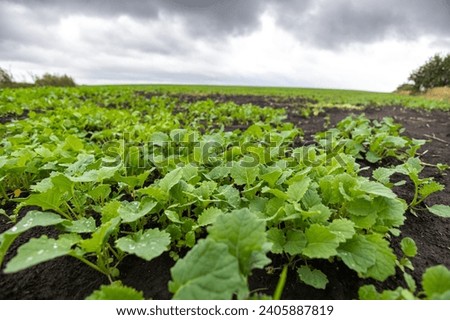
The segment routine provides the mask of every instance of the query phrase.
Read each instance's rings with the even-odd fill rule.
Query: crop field
[[[0,89],[0,299],[450,299],[450,148],[450,101],[419,97],[354,91],[280,88],[190,86],[82,86],[68,89],[54,88]]]

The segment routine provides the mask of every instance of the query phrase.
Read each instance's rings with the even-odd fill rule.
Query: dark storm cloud
[[[450,37],[450,0],[398,0],[394,1],[386,0],[363,1],[349,0],[316,1],[305,7],[296,8],[297,5],[305,2],[290,0],[273,3],[274,13],[278,24],[296,36],[300,41],[304,41],[322,48],[332,49],[341,48],[353,43],[370,43],[387,38],[393,38],[399,40],[414,40],[421,36],[430,35],[440,37]]]
[[[265,0],[155,0],[151,1],[139,0],[100,0],[94,1],[22,0],[16,1],[0,0],[0,3],[19,4],[30,9],[34,14],[34,22],[48,25],[55,24],[62,17],[74,14],[107,18],[125,15],[140,21],[158,21],[169,23],[172,18],[182,22],[186,31],[193,37],[221,40],[226,36],[237,35],[254,31],[260,26],[260,18],[263,12],[267,12],[276,18],[276,22],[299,40],[319,47],[332,49],[345,46],[352,43],[369,43],[389,37],[400,39],[411,40],[423,35],[433,35],[446,38],[450,36],[450,0],[379,0],[367,1],[345,0],[324,0],[320,1],[304,0]],[[23,38],[28,33],[20,33],[20,29],[13,28],[14,22],[1,17],[0,39],[11,37]],[[30,24],[34,23],[32,18]]]
[[[37,19],[41,18],[41,14],[45,14],[45,20],[49,22],[62,16],[73,14],[102,17],[114,17],[125,15],[141,20],[164,20],[165,18],[176,17],[184,22],[187,29],[194,35],[210,37],[218,37],[239,34],[254,30],[259,24],[259,17],[266,6],[264,1],[256,0],[170,0],[99,0],[93,1],[83,0],[79,1],[53,0],[20,0],[16,1],[2,0],[1,2],[20,4],[39,12]]]

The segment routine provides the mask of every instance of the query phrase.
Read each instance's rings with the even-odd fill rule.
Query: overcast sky
[[[29,73],[40,74],[47,72],[70,75],[82,84],[125,83],[183,83],[342,88],[378,91],[392,91],[401,83],[406,81],[410,72],[436,53],[450,53],[450,0],[221,0],[93,0],[71,1],[61,0],[0,0],[0,66],[12,71],[17,80],[29,79]]]

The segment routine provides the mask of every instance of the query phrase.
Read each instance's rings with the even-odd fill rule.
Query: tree
[[[13,77],[11,74],[11,73],[0,67],[0,85],[11,85],[13,82]]]
[[[65,75],[59,76],[61,75],[54,75],[47,73],[46,73],[41,77],[35,77],[35,85],[40,86],[48,86],[67,87],[71,87],[76,86],[76,84],[72,77]]]
[[[413,82],[413,87],[415,91],[424,91],[435,87],[439,87],[450,86],[450,54],[444,57],[438,54],[432,57],[423,65],[416,70],[412,72],[408,79]]]

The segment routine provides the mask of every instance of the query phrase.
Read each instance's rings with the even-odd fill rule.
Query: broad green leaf
[[[179,224],[183,222],[181,221],[179,215],[176,211],[170,210],[166,210],[165,209],[164,214],[171,222]]]
[[[51,189],[43,193],[31,195],[21,203],[24,205],[31,206],[37,206],[45,210],[53,210],[60,213],[62,212],[60,208],[64,201],[62,196],[63,194],[52,189]]]
[[[124,183],[129,186],[129,189],[134,189],[137,187],[142,187],[145,182],[150,174],[152,172],[156,169],[155,168],[151,168],[151,169],[144,172],[138,175],[132,176],[122,176],[117,173],[115,174],[114,179],[115,181],[119,182]]]
[[[376,289],[374,285],[365,285],[361,287],[360,287],[358,291],[358,296],[360,300],[380,300],[380,295]]]
[[[377,234],[367,235],[366,238],[373,246],[373,251],[375,255],[376,260],[374,265],[368,268],[367,273],[366,271],[365,276],[381,281],[385,281],[388,277],[395,274],[396,261],[396,257],[389,245],[389,242],[382,237],[381,235]]]
[[[364,180],[360,182],[360,187],[359,185],[360,190],[365,191],[366,193],[391,199],[393,199],[397,198],[396,194],[393,191],[382,184],[377,182],[365,180]]]
[[[239,208],[240,206],[241,200],[240,193],[237,189],[230,185],[225,185],[227,186],[222,186],[218,188],[218,192],[219,193],[214,196],[216,199],[224,200],[227,204],[229,206],[233,208]]]
[[[372,177],[382,184],[388,184],[390,181],[390,177],[395,173],[395,169],[383,168],[379,168],[375,170],[374,170],[372,174]]]
[[[116,167],[101,167],[100,169],[96,170],[91,170],[84,172],[81,176],[75,177],[70,177],[70,181],[71,180],[75,182],[98,182],[100,183],[107,179],[108,179],[112,178],[119,169],[120,167],[118,166]]]
[[[450,290],[450,270],[442,265],[438,265],[428,268],[423,275],[422,286],[428,299],[438,299],[440,295],[447,294]]]
[[[98,201],[97,202],[108,198],[109,194],[111,193],[111,189],[110,185],[104,184],[102,184],[87,192],[89,193],[87,193],[94,201]]]
[[[409,274],[405,272],[404,275],[404,279],[410,291],[413,293],[417,290],[417,286],[415,281],[413,277]]]
[[[345,219],[335,219],[328,227],[330,231],[334,233],[337,237],[339,242],[344,242],[347,240],[352,238],[356,231],[355,230],[355,225],[352,221]]]
[[[357,198],[347,203],[346,208],[349,213],[356,216],[365,216],[372,215],[377,213],[377,207],[372,203],[374,202],[365,199],[359,198]]]
[[[435,205],[431,207],[427,207],[430,212],[438,216],[446,218],[450,218],[450,206],[442,205]]]
[[[144,300],[143,292],[140,292],[133,288],[125,286],[119,281],[115,281],[109,285],[104,285],[100,286],[100,289],[93,291],[89,296],[84,299],[88,300]]]
[[[346,242],[341,244],[338,249],[338,255],[349,268],[357,272],[362,273],[366,273],[369,268],[375,265],[376,260],[376,256],[373,245],[362,235],[355,235],[354,237]]]
[[[80,242],[80,247],[84,249],[87,252],[97,252],[102,249],[103,245],[107,241],[109,237],[117,228],[120,222],[120,218],[118,217],[108,221],[104,223],[92,234],[91,238],[86,239]]]
[[[65,231],[77,233],[91,233],[95,231],[96,229],[96,223],[93,217],[84,217],[80,219],[72,221],[65,221],[63,224]]]
[[[213,181],[204,181],[199,184],[199,187],[193,190],[192,193],[197,196],[199,200],[205,200],[210,198],[213,193],[217,188],[217,183]]]
[[[169,136],[166,134],[162,132],[155,132],[151,135],[150,140],[154,145],[158,146],[162,146],[169,142],[170,140]]]
[[[66,137],[64,147],[67,149],[72,150],[77,152],[83,150],[84,146],[82,140],[77,137],[73,135],[70,135]]]
[[[273,188],[278,180],[282,173],[281,169],[277,168],[275,168],[271,171],[266,173],[262,175],[261,174],[261,179],[269,184],[269,186]]]
[[[122,203],[116,200],[112,201],[108,202],[105,206],[101,208],[101,223],[105,223],[117,217],[119,217],[119,213],[118,211]]]
[[[376,224],[377,220],[377,215],[374,213],[366,216],[352,216],[351,218],[352,220],[358,228],[363,229],[370,229]]]
[[[58,214],[33,210],[28,212],[17,224],[3,233],[4,234],[20,234],[34,227],[39,226],[46,226],[55,225],[60,223],[64,221]]]
[[[421,197],[425,198],[434,193],[444,190],[445,186],[441,184],[434,181],[430,181],[430,182],[426,184],[421,186],[419,190],[419,195],[420,193]]]
[[[328,228],[324,226],[316,224],[313,224],[307,229],[305,233],[307,244],[303,251],[303,254],[310,258],[322,258],[326,259],[337,254],[336,250],[339,245],[339,241],[337,236]]]
[[[416,244],[414,240],[408,237],[406,237],[402,239],[400,245],[402,252],[408,257],[415,257],[417,253],[417,248]]]
[[[33,192],[43,193],[47,191],[52,188],[54,186],[52,182],[51,177],[43,179],[42,180],[31,186],[30,185],[30,190]]]
[[[202,212],[198,218],[198,225],[200,226],[204,226],[212,224],[216,221],[217,217],[223,214],[223,210],[213,207],[211,207],[206,209]]]
[[[69,254],[71,252],[71,248],[80,238],[61,238],[57,240],[48,238],[47,236],[42,236],[39,238],[34,238],[29,241],[20,247],[19,248],[16,256],[11,259],[7,265],[4,272],[9,273],[17,272],[40,263],[51,260],[55,258]]]
[[[178,183],[180,182],[183,176],[183,169],[180,167],[173,170],[168,173],[159,181],[159,185],[162,190],[167,193]]]
[[[70,178],[62,174],[58,174],[51,178],[51,179],[53,186],[52,190],[57,190],[62,194],[66,193],[70,194],[73,192],[74,182],[69,179]]]
[[[321,271],[316,269],[312,269],[308,266],[304,265],[297,269],[298,277],[299,275],[300,280],[309,285],[317,289],[325,289],[326,286],[328,282],[327,276]]]
[[[370,162],[371,163],[376,163],[382,159],[382,158],[378,156],[378,155],[371,151],[370,151],[366,153],[366,160]]]
[[[282,230],[276,228],[272,228],[267,231],[267,237],[268,241],[272,243],[271,252],[277,254],[281,254],[286,241],[284,233]]]
[[[219,166],[214,168],[206,175],[209,179],[213,180],[217,180],[222,179],[226,177],[230,174],[231,168],[224,166]]]
[[[322,200],[322,199],[318,193],[317,190],[313,189],[308,189],[302,199],[302,202],[306,208],[310,208],[318,205],[322,205],[323,207]]]
[[[189,182],[195,178],[198,178],[199,181],[199,178],[200,180],[198,171],[199,171],[198,167],[189,164],[183,167],[183,177],[184,181]]]
[[[303,180],[296,182],[289,186],[287,192],[288,199],[294,202],[299,202],[303,197],[307,191],[311,182],[311,178],[304,178]]]
[[[135,201],[131,202],[124,201],[118,209],[118,212],[124,223],[130,223],[134,222],[148,214],[156,207],[157,203],[149,200],[148,201],[148,197],[140,202]]]
[[[217,217],[215,224],[208,228],[209,236],[212,240],[227,244],[230,253],[238,259],[241,271],[244,275],[248,275],[254,266],[251,263],[252,255],[258,252],[266,253],[264,245],[267,242],[265,230],[265,222],[258,219],[256,215],[247,209],[235,210],[228,214]]]
[[[285,192],[275,188],[263,187],[261,190],[262,193],[268,193],[272,194],[276,197],[283,200],[288,200],[288,196]]]
[[[116,242],[116,247],[123,251],[128,253],[133,254],[147,261],[149,261],[166,251],[171,242],[169,234],[164,231],[160,231],[157,229],[148,229],[143,232],[141,230],[132,235],[120,238]]]
[[[17,224],[0,235],[0,266],[1,266],[3,259],[7,252],[9,248],[16,238],[22,233],[32,228],[39,226],[49,226],[58,224],[64,221],[60,216],[54,213],[49,212],[33,211],[29,211]]]
[[[305,248],[307,242],[305,234],[301,231],[299,231],[289,230],[286,235],[286,241],[283,248],[285,252],[291,255],[297,255],[302,253]]]
[[[236,185],[247,185],[247,186],[251,185],[255,182],[259,172],[259,170],[258,166],[253,166],[247,167],[242,164],[242,162],[237,163],[235,162],[232,167],[230,173]]]
[[[188,252],[184,258],[179,260],[171,270],[172,280],[169,284],[169,290],[174,294],[173,299],[194,300],[208,300],[231,299],[242,287],[244,280],[240,274],[238,261],[235,256],[230,254],[228,246],[222,243],[218,243],[210,239],[200,240],[196,246]]]
[[[302,217],[305,218],[309,219],[312,223],[325,223],[329,218],[332,214],[330,208],[322,204],[317,204],[313,206],[307,211],[301,211],[302,213]]]
[[[378,197],[373,201],[373,205],[377,208],[378,217],[377,218],[378,222],[377,223],[386,227],[389,229],[393,227],[398,227],[404,224],[405,216],[405,211],[407,207],[403,200],[397,199],[391,199],[382,197]]]
[[[168,199],[169,198],[168,193],[163,190],[159,187],[154,186],[150,186],[145,188],[140,189],[137,191],[139,194],[146,195],[152,198],[161,203],[165,203]]]

